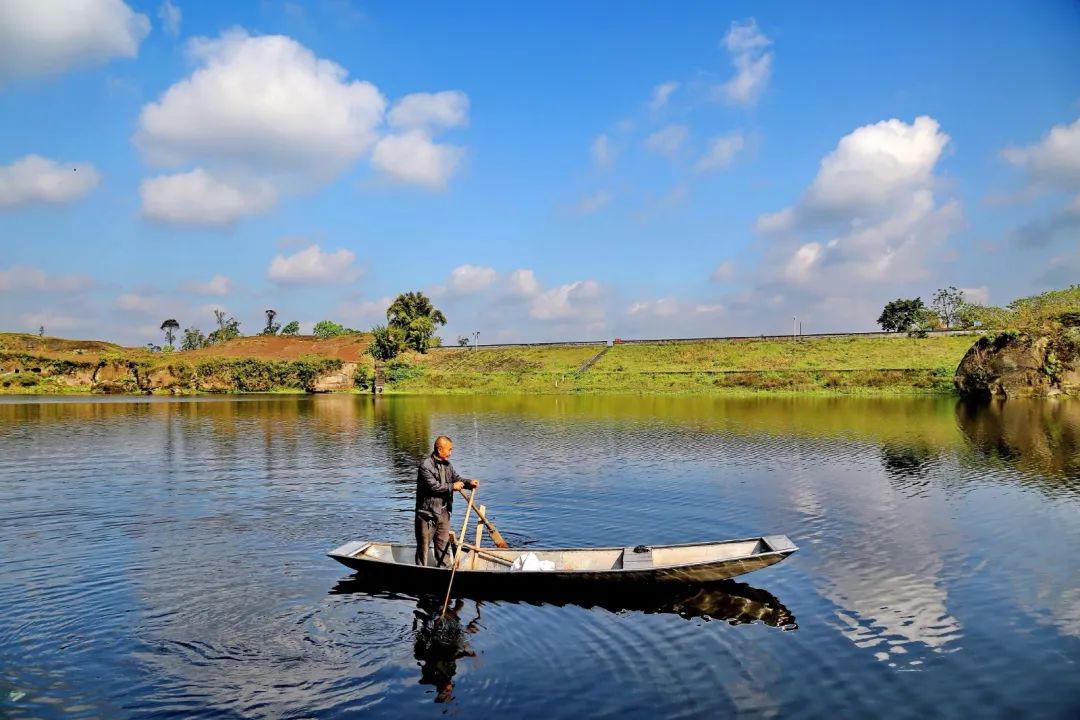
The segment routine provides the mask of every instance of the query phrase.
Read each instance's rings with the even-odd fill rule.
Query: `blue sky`
[[[325,317],[364,329],[379,321],[388,298],[409,288],[428,291],[448,315],[447,340],[479,329],[482,342],[785,332],[798,314],[806,332],[871,329],[884,301],[956,284],[974,299],[992,303],[1080,281],[1080,11],[1075,3],[723,3],[365,4],[336,1],[232,3],[10,0],[0,13],[0,328],[141,343],[159,338],[163,318],[209,330],[214,306],[224,308],[255,333],[268,306],[305,327]]]

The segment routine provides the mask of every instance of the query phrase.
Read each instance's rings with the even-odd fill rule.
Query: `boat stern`
[[[372,543],[366,541],[355,540],[346,543],[328,552],[328,556],[334,558],[352,558],[360,551]]]
[[[763,552],[773,552],[780,553],[785,557],[797,551],[798,547],[785,535],[762,536],[761,541],[764,546],[761,550]]]

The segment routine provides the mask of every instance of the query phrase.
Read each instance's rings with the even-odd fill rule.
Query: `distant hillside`
[[[0,351],[9,351],[56,354],[80,354],[125,351],[125,347],[112,343],[95,340],[81,340],[47,337],[21,333],[0,333]]]
[[[141,347],[126,347],[113,343],[95,340],[77,340],[17,333],[0,333],[0,351],[27,353],[57,359],[86,360],[97,359],[104,355],[114,356],[118,354],[130,359],[167,360],[165,359],[195,361],[208,358],[252,358],[270,360],[294,360],[306,356],[317,356],[352,362],[362,359],[372,337],[366,333],[345,335],[327,339],[320,339],[313,336],[258,336],[242,337],[195,351],[178,351],[170,353],[152,353]]]

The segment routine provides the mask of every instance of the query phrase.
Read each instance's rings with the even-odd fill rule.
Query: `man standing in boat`
[[[429,547],[434,544],[436,567],[448,567],[450,521],[454,492],[466,488],[475,489],[480,481],[461,478],[450,462],[453,446],[451,439],[446,436],[439,436],[435,441],[433,452],[425,458],[418,466],[415,513],[416,565],[427,565]]]

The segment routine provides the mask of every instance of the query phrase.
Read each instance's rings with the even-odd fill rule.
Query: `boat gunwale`
[[[529,574],[581,574],[640,573],[645,575],[665,570],[695,568],[745,560],[751,558],[761,558],[776,555],[782,559],[800,549],[788,539],[791,549],[748,554],[725,559],[713,559],[697,562],[639,568],[575,569],[557,569],[550,571],[534,571]],[[425,570],[446,571],[450,568],[444,568],[403,563],[370,556],[334,554],[342,545],[328,553],[329,557],[380,563],[392,566],[415,568]],[[693,543],[648,546],[653,549],[660,548],[666,549],[710,545],[720,545],[754,541],[761,541],[772,547],[764,538],[771,536],[759,536],[748,538],[720,541],[709,541]],[[624,550],[627,546],[615,547],[577,548],[530,548],[526,552],[604,551]],[[510,573],[510,570],[489,570],[464,568],[459,566],[456,571],[464,573],[500,575]],[[406,543],[395,543],[375,541],[369,541],[368,547],[377,544],[386,546],[415,547]],[[493,548],[504,550],[513,550],[516,548]]]

